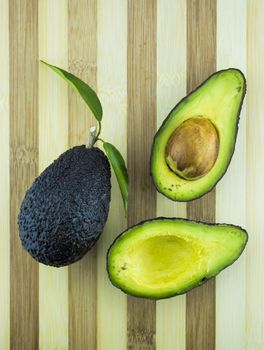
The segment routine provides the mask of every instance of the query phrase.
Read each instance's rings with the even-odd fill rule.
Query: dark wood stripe
[[[69,349],[91,349],[95,350],[97,347],[97,259],[96,246],[81,261],[69,267]],[[69,58],[69,70],[86,81],[95,89],[97,80],[97,4],[96,0],[70,0],[68,10],[69,16],[68,20],[69,30],[68,38]],[[95,120],[85,103],[70,88],[69,93],[69,147],[79,144],[84,144],[87,138],[89,127],[96,124]]]
[[[156,211],[156,192],[151,181],[149,165],[150,149],[156,129],[156,25],[157,17],[156,0],[128,0],[128,167],[130,178],[128,224],[130,226],[144,219],[155,217]],[[155,349],[156,309],[156,302],[132,297],[128,297],[127,305],[128,317],[127,331],[128,341],[128,349]]]
[[[10,60],[10,196],[10,226],[11,230],[10,247],[10,262],[11,266],[10,277],[10,306],[11,310],[10,329],[11,335],[10,348],[16,350],[38,349],[38,265],[22,247],[19,239],[17,225],[17,217],[21,202],[27,189],[38,174],[38,0],[32,0],[23,1],[17,0],[10,0],[9,5]]]
[[[187,0],[187,88],[189,92],[193,89],[215,71],[216,67],[216,0]],[[215,349],[215,280],[211,280],[201,287],[195,289],[187,294],[186,305],[186,350],[211,350]],[[215,222],[215,190],[200,199],[187,204],[187,215],[189,219],[200,220],[210,222]]]

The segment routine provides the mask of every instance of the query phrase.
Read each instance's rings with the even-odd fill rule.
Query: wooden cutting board
[[[262,198],[264,191],[263,97],[264,93],[264,1],[259,0],[10,0],[0,0],[0,108],[1,112],[0,129],[0,267],[0,349],[27,350],[97,350],[154,349],[165,350],[264,350],[264,273],[264,247]],[[88,82],[97,90],[102,101],[104,112],[102,137],[115,144],[127,160],[130,177],[130,197],[128,219],[124,217],[121,198],[116,181],[113,175],[111,209],[105,231],[97,245],[84,259],[68,268],[56,269],[37,264],[21,247],[17,229],[17,214],[23,195],[36,176],[62,152],[73,145],[85,143],[89,126],[96,123],[84,103],[51,71],[39,64],[39,59],[64,67]],[[127,226],[155,216],[172,216],[237,224],[246,227],[249,232],[249,242],[245,254],[232,266],[215,279],[183,296],[157,302],[128,297],[110,285],[106,273],[106,251],[113,239]],[[149,176],[149,159],[151,143],[155,132],[173,106],[215,70],[230,67],[240,68],[246,75],[248,82],[247,98],[243,108],[235,154],[227,174],[214,191],[200,199],[187,204],[173,203],[156,192]]]

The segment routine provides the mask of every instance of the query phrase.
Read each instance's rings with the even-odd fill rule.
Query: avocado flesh
[[[210,225],[182,219],[158,218],[137,225],[122,233],[114,242],[108,251],[107,262],[108,274],[112,283],[126,293],[136,296],[154,299],[160,299],[182,294],[203,283],[231,264],[240,256],[247,242],[247,232],[240,227],[226,224]]]
[[[186,97],[173,109],[156,134],[154,140],[152,147],[151,160],[151,174],[157,190],[169,198],[175,201],[189,201],[200,197],[212,189],[225,173],[233,155],[238,128],[239,116],[246,88],[246,83],[242,72],[236,69],[230,69],[217,72],[210,77],[200,86]],[[219,146],[217,158],[213,166],[208,173],[203,176],[189,180],[180,175],[180,172],[174,171],[168,165],[166,161],[166,146],[175,129],[190,118],[197,118],[205,118],[211,121],[217,131],[219,139]]]
[[[108,215],[111,189],[110,179],[111,175],[108,159],[100,149],[94,147],[88,149],[84,145],[74,147],[64,153],[48,167],[44,171],[34,182],[26,194],[20,209],[18,220],[20,238],[23,246],[33,258],[44,264],[59,267],[71,264],[81,259],[93,246],[102,232]]]

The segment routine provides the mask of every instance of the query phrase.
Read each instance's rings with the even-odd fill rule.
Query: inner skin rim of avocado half
[[[246,91],[246,81],[244,75],[240,70],[233,68],[216,72],[194,90],[180,101],[172,110],[162,124],[156,134],[153,141],[150,160],[151,174],[154,183],[158,191],[170,199],[176,201],[185,202],[202,197],[206,193],[213,189],[224,175],[229,165],[234,152],[239,122],[239,117],[243,101]],[[170,138],[177,128],[181,126],[185,122],[197,116],[201,116],[210,121],[218,136],[218,152],[212,167],[208,171],[186,179],[186,175],[179,172],[172,171],[166,158],[166,147]]]
[[[158,218],[146,221],[130,228],[119,235],[108,250],[107,259],[107,270],[112,284],[127,293],[135,296],[153,299],[162,299],[185,293],[195,287],[199,286],[231,264],[240,256],[247,242],[247,232],[238,226],[223,224],[206,224],[185,219],[169,218]]]

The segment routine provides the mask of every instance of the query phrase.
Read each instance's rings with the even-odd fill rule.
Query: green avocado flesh
[[[225,173],[231,160],[234,150],[238,128],[239,116],[246,89],[246,82],[242,72],[236,69],[229,69],[217,72],[211,76],[200,86],[186,97],[173,109],[160,128],[155,136],[152,147],[151,162],[151,174],[157,190],[169,198],[176,201],[189,201],[200,197],[212,189]],[[169,166],[171,161],[170,157],[166,155],[166,148],[169,140],[177,128],[187,121],[196,118],[203,118],[210,122],[216,130],[219,142],[217,152],[217,157],[209,171],[199,176],[189,179],[179,170],[173,169],[173,165]],[[204,151],[200,147],[200,154]],[[204,148],[206,151],[206,145],[204,142]],[[183,155],[185,150],[181,150]],[[187,171],[193,170],[188,168]]]
[[[107,261],[107,266],[109,277],[112,283],[126,293],[136,296],[154,299],[167,298],[184,293],[195,287],[200,285],[234,262],[241,254],[247,242],[247,232],[238,226],[223,224],[211,225],[182,219],[164,218],[158,218],[153,220],[143,222],[122,233],[113,243],[108,252]]]

